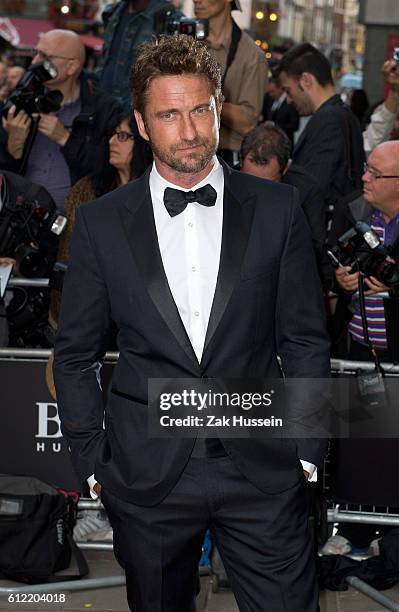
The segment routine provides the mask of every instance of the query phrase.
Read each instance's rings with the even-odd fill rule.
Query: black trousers
[[[107,490],[103,490],[103,501],[114,531],[114,550],[116,558],[126,572],[127,594],[130,609],[135,612],[195,612],[197,573],[205,531],[209,528],[220,553],[241,612],[317,612],[318,600],[314,556],[308,522],[308,498],[305,480],[301,479],[292,489],[274,495],[261,492],[240,474],[229,457],[225,456],[216,458],[191,458],[178,482],[168,496],[157,506],[143,507],[119,500]]]

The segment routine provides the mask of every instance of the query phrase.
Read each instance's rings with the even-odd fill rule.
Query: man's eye
[[[195,108],[195,113],[201,115],[205,114],[209,111],[209,107],[200,107],[196,109]]]
[[[173,118],[173,113],[171,112],[165,112],[161,114],[161,119],[165,120],[169,120]]]

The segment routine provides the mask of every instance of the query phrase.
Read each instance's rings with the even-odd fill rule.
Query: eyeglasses
[[[124,131],[114,131],[111,137],[114,136],[116,136],[119,142],[125,142],[130,139],[133,140],[134,140],[134,135],[128,132]]]
[[[372,180],[387,179],[399,179],[399,175],[383,175],[369,167],[369,165],[365,162],[363,166],[364,173],[368,172]]]
[[[74,60],[77,58],[68,57],[64,56],[54,55],[53,54],[49,55],[41,51],[37,50],[36,51],[35,56],[39,56],[40,60],[45,61],[50,61],[54,59]]]

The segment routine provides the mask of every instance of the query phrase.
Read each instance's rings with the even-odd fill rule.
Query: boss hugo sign
[[[67,444],[61,433],[57,404],[49,393],[46,382],[46,361],[26,361],[3,359],[0,363],[0,473],[34,476],[54,486],[70,490],[80,490],[80,485],[71,465]],[[105,379],[108,379],[113,365],[105,365]]]

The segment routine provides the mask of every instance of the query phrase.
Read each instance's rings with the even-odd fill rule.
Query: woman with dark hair
[[[110,153],[109,162],[106,168],[99,169],[98,173],[89,178],[94,189],[97,197],[98,197],[131,180],[140,177],[152,161],[152,152],[148,144],[139,134],[136,121],[133,114],[126,113],[117,117],[114,127],[110,132],[109,143]],[[81,181],[88,181],[87,177]],[[73,195],[73,188],[69,194]]]

